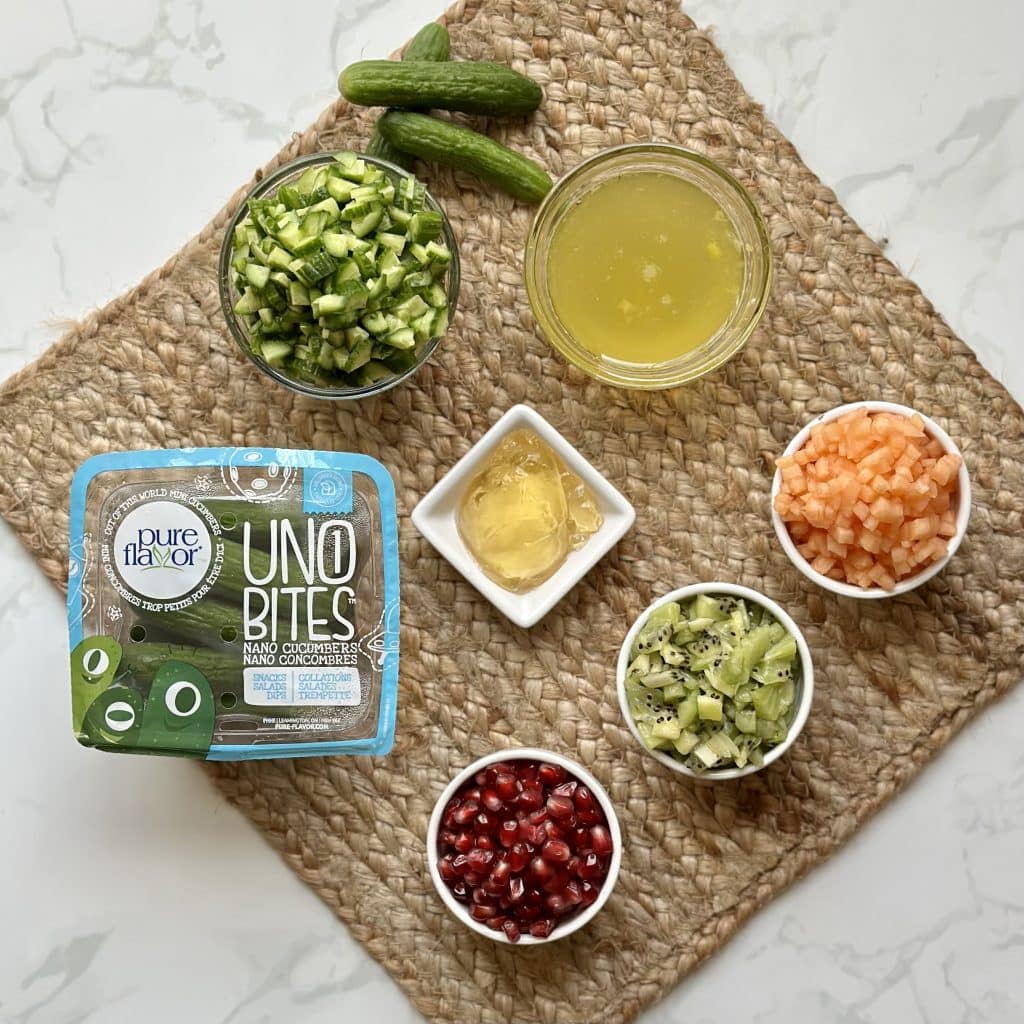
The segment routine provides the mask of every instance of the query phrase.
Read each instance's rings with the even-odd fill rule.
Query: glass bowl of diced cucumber
[[[646,753],[676,772],[702,781],[723,781],[744,777],[772,764],[790,749],[807,720],[813,698],[813,667],[808,646],[796,622],[777,604],[751,588],[720,582],[694,584],[671,592],[644,611],[627,634],[617,664],[617,685],[620,707],[631,733]]]
[[[413,175],[383,159],[347,152],[311,154],[291,161],[263,179],[247,195],[226,230],[219,261],[219,294],[226,324],[244,353],[267,375],[292,390],[317,398],[356,399],[381,393],[411,376],[434,351],[455,314],[460,278],[457,245],[449,222],[439,204]]]

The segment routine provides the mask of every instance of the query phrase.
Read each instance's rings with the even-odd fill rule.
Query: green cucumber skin
[[[360,105],[426,109],[436,108],[488,115],[522,116],[536,110],[542,99],[542,90],[537,83],[502,64],[484,62],[386,61],[388,60],[360,61],[345,69],[339,77],[339,89],[346,99]]]
[[[516,198],[531,203],[539,203],[552,187],[552,179],[539,164],[487,137],[469,129],[425,115],[407,111],[390,111],[377,122],[380,132],[393,146],[412,155],[467,171],[487,182],[501,188]]]
[[[450,55],[450,40],[448,29],[434,21],[422,27],[410,41],[401,59],[411,61],[430,61],[443,62],[448,60]],[[412,172],[412,160],[385,140],[376,126],[365,150],[366,154],[391,162]]]
[[[241,676],[242,664],[235,658],[206,648],[167,643],[142,642],[127,644],[123,660],[138,682],[148,686],[165,661],[172,660],[184,662],[192,665],[204,674],[214,688],[229,688],[237,684]]]

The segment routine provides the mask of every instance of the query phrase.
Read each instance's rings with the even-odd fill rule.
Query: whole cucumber
[[[370,60],[349,65],[339,76],[339,89],[346,99],[360,105],[426,109],[435,108],[490,115],[525,115],[536,109],[542,100],[542,91],[537,83],[502,64],[483,62],[455,62]]]
[[[402,56],[402,61],[430,61],[443,62],[448,60],[450,52],[450,37],[446,28],[434,21],[426,25],[411,39]],[[411,171],[412,162],[407,155],[402,153],[389,144],[375,127],[365,151],[367,155],[374,156],[388,161]]]
[[[378,126],[383,136],[398,149],[418,157],[459,168],[501,188],[516,198],[538,204],[552,187],[551,178],[541,166],[526,157],[475,131],[429,116],[407,111],[390,111],[379,120]]]

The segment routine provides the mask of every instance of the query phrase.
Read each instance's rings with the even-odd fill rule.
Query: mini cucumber
[[[410,41],[400,59],[410,61],[430,61],[443,62],[449,60],[450,48],[450,38],[446,27],[435,22],[426,24]],[[366,153],[388,161],[408,170],[412,170],[412,161],[384,139],[376,126],[366,148]]]
[[[452,166],[472,173],[483,180],[501,188],[516,198],[531,203],[539,203],[552,187],[551,178],[539,164],[479,133],[452,123],[409,111],[390,111],[377,122],[379,129],[386,139],[397,148],[420,158]]]
[[[457,62],[372,60],[358,62],[347,67],[339,77],[339,89],[345,98],[358,105],[422,109],[435,108],[487,115],[518,116],[530,113],[539,107],[543,94],[537,83],[502,64],[487,62]]]

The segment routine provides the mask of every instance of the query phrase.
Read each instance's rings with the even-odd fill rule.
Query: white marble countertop
[[[6,654],[0,698],[4,759],[0,790],[0,1019],[21,1024],[212,1022],[314,1024],[371,1017],[396,1024],[420,1019],[399,990],[191,764],[161,759],[122,760],[78,748],[69,732],[63,603],[5,526],[0,531],[0,613]],[[227,0],[8,0],[0,42],[0,323],[0,375],[6,376],[41,352],[67,321],[115,296],[178,248],[249,174],[333,97],[336,71],[353,58],[386,55],[442,4],[410,0],[339,2],[319,35],[324,6],[250,0],[243,9]],[[757,0],[692,0],[686,9],[700,24],[711,25],[742,81],[871,234],[889,239],[891,255],[1019,399],[1024,399],[1024,358],[1020,353],[1024,259],[1024,65],[1020,58],[1024,8],[1004,0],[934,0],[928,5],[856,0],[764,4]],[[1018,1023],[1024,1019],[1024,775],[1024,687],[988,711],[842,852],[761,913],[721,953],[645,1016],[646,1024],[748,1020],[761,1024]]]

